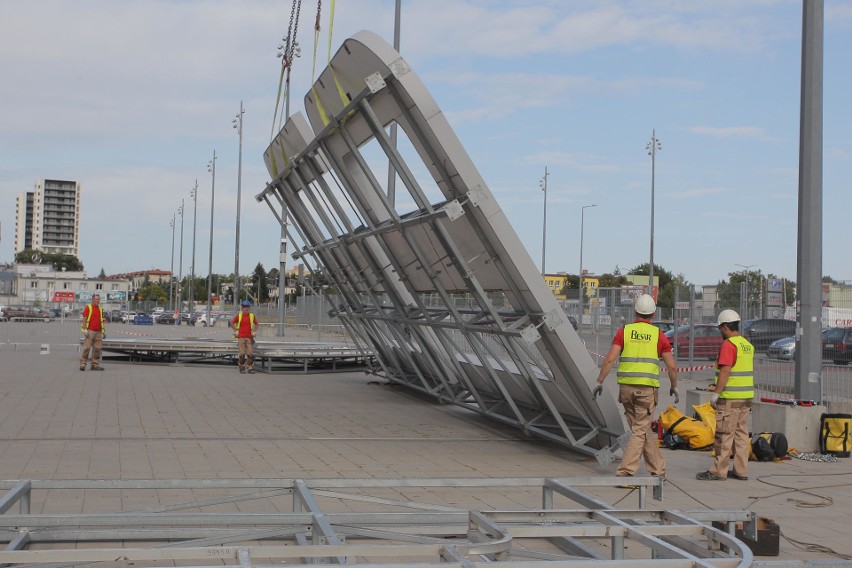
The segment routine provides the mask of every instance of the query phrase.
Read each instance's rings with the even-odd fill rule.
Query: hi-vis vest
[[[88,314],[84,326],[81,327],[81,332],[85,333],[89,329],[89,325],[93,312],[93,304],[88,304]],[[105,331],[104,319],[103,314],[103,310],[98,306],[99,311],[100,315],[101,325],[101,332]]]
[[[754,398],[754,374],[753,370],[754,348],[743,336],[735,336],[728,339],[737,349],[737,356],[736,361],[732,368],[724,390],[719,394],[719,398],[741,400]],[[718,383],[719,375],[719,366],[717,362],[715,374],[715,383]]]
[[[617,370],[618,384],[643,385],[659,388],[659,376],[660,372],[658,350],[659,328],[649,323],[639,322],[630,324],[624,326],[624,347]]]
[[[241,328],[241,323],[244,315],[241,310],[238,314],[237,325],[237,329],[235,332],[235,337],[238,333]],[[255,324],[255,317],[253,313],[249,313],[249,319],[250,327],[253,328]]]

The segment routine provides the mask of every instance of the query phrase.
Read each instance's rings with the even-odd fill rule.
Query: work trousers
[[[238,363],[240,369],[254,369],[254,359],[253,355],[254,347],[254,339],[250,337],[247,338],[243,337],[238,337],[238,344],[239,356]]]
[[[645,466],[649,473],[662,477],[665,477],[665,461],[660,450],[657,437],[651,428],[658,400],[658,388],[641,385],[630,385],[620,384],[619,389],[619,402],[624,406],[624,413],[628,426],[631,431],[631,438],[624,450],[621,463],[616,472],[617,476],[631,476],[635,474],[643,457],[645,461]]]
[[[730,459],[733,449],[733,473],[739,476],[746,477],[748,473],[748,462],[751,446],[751,442],[748,429],[748,418],[751,407],[751,400],[741,400],[719,399],[717,403],[716,414],[716,429],[714,442],[715,460],[709,471],[718,477],[727,478]]]
[[[90,351],[92,351],[92,359],[91,368],[98,368],[100,364],[100,360],[102,349],[102,344],[103,334],[101,330],[96,331],[90,330],[86,330],[82,354],[80,361],[80,367],[84,368],[88,361]]]

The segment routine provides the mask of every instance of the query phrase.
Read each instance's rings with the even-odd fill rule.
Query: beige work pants
[[[748,462],[751,446],[751,442],[748,430],[748,418],[751,407],[751,400],[736,400],[718,399],[716,413],[716,429],[714,442],[715,460],[709,471],[718,477],[727,478],[730,459],[733,449],[733,471],[736,475],[746,477],[748,473]]]
[[[621,384],[619,388],[619,402],[623,405],[625,418],[632,435],[630,440],[624,450],[622,461],[616,472],[617,476],[633,476],[638,469],[641,458],[644,457],[646,470],[650,473],[661,477],[665,477],[665,462],[659,447],[657,436],[651,429],[652,422],[658,399],[658,389],[654,387],[638,385],[627,385]]]
[[[240,369],[254,369],[254,359],[253,355],[254,347],[254,339],[250,338],[238,337],[238,344],[239,356],[238,363]]]
[[[80,367],[84,369],[88,361],[90,351],[92,351],[92,359],[91,368],[98,368],[100,364],[100,360],[102,349],[102,343],[103,335],[102,331],[98,331],[86,330],[82,354],[80,361]]]

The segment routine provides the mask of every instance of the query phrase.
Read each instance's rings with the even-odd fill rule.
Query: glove
[[[593,395],[593,399],[595,399],[600,395],[602,394],[603,389],[603,385],[599,382],[594,388],[592,392]]]
[[[677,388],[676,387],[672,387],[669,394],[674,397],[674,402],[675,404],[679,403],[679,392]]]
[[[719,398],[719,394],[713,394],[712,398],[710,402],[712,408],[716,409],[717,405],[717,402]]]

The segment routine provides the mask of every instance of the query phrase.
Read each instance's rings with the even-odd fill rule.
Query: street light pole
[[[170,227],[172,228],[171,260],[170,269],[169,312],[171,313],[173,311],[174,289],[174,279],[173,275],[174,265],[174,258],[175,236],[175,214],[173,214],[173,218],[170,223]]]
[[[234,309],[237,311],[236,307],[238,302],[240,287],[239,257],[240,249],[240,227],[241,205],[241,188],[242,166],[243,130],[243,120],[244,110],[242,100],[240,103],[240,111],[233,121],[233,128],[237,130],[239,137],[238,172],[237,198],[236,213],[236,239],[235,243],[234,288]]]
[[[749,285],[749,270],[753,267],[758,265],[749,265],[735,264],[735,266],[742,267],[745,271],[745,308],[744,312],[741,316],[742,321],[749,319],[749,297],[748,293]]]
[[[212,325],[212,289],[213,273],[212,269],[213,249],[214,212],[215,198],[215,180],[216,162],[217,158],[215,149],[214,148],[212,160],[208,164],[208,171],[212,173],[211,200],[210,234],[209,253],[209,269],[207,291],[207,298],[206,307],[207,305],[206,320],[208,325]]]
[[[582,325],[584,292],[583,287],[583,252],[584,230],[584,217],[585,209],[595,207],[598,205],[596,204],[581,206],[581,228],[580,251],[579,283],[579,312],[578,325]]]
[[[196,240],[197,216],[197,207],[198,185],[196,178],[195,186],[191,191],[191,196],[194,202],[193,229],[192,256],[192,260],[189,287],[189,310],[190,314],[194,313],[194,309],[195,293],[194,289],[195,267]]]
[[[655,158],[657,151],[661,151],[661,144],[655,135],[655,130],[652,130],[652,137],[646,145],[646,149],[652,160],[651,198],[650,236],[650,250],[649,273],[648,294],[653,297],[654,265],[654,215],[655,193]]]
[[[546,223],[547,217],[546,213],[547,207],[547,179],[549,175],[548,170],[546,165],[544,175],[540,182],[540,186],[544,192],[543,211],[543,226],[542,249],[542,260],[541,265],[542,277],[544,278],[546,274],[545,262],[546,256]]]
[[[179,325],[181,320],[180,316],[182,308],[182,268],[183,248],[185,207],[183,197],[179,211],[181,219],[181,230],[180,249],[179,272],[179,278],[177,287],[178,299],[178,317],[176,321],[176,325]]]

